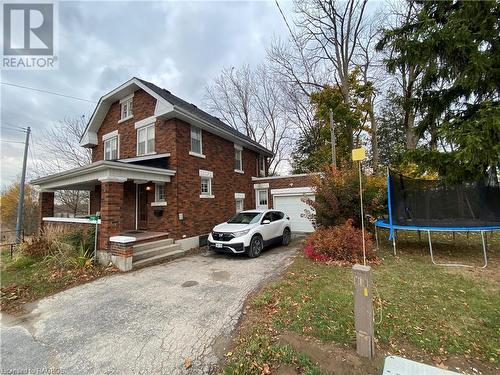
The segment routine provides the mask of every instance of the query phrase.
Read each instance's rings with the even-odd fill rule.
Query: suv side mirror
[[[262,224],[269,224],[270,222],[270,220],[266,220],[268,219],[264,220],[263,219]]]

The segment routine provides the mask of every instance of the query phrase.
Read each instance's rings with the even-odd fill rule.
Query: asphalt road
[[[241,316],[243,304],[250,293],[270,279],[282,272],[289,264],[296,252],[296,242],[287,247],[276,247],[265,252],[258,259],[212,254],[197,255],[123,274],[110,276],[76,287],[41,300],[32,306],[31,312],[17,319],[4,314],[1,321],[1,373],[103,374],[209,374],[220,358]],[[184,358],[192,359],[192,365],[188,370],[184,369]]]

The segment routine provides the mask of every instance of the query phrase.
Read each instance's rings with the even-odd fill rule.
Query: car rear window
[[[260,218],[262,215],[262,213],[256,212],[240,212],[228,221],[228,223],[241,224],[252,224],[258,222]]]

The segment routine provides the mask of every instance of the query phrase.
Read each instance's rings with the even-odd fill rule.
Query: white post
[[[360,195],[360,206],[361,216],[362,234],[362,238],[363,258],[363,263],[366,267],[366,252],[365,245],[364,224],[364,216],[363,203],[362,184],[361,165],[361,161],[358,162],[359,168],[359,175]]]

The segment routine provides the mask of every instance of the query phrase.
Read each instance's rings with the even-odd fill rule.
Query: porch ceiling
[[[171,176],[175,176],[176,171],[165,169],[114,161],[100,161],[81,167],[33,180],[29,183],[37,185],[43,190],[91,190],[102,181],[115,179],[124,181],[129,180],[140,180],[162,182],[170,182]]]

